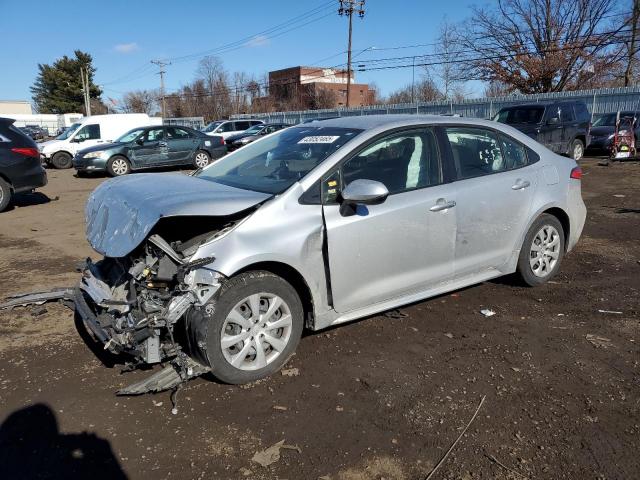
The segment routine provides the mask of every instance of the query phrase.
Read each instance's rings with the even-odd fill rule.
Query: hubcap
[[[125,161],[121,159],[117,159],[112,162],[112,168],[114,172],[118,175],[122,175],[126,173],[127,171],[127,165]]]
[[[578,160],[582,158],[583,154],[583,148],[581,144],[576,144],[574,148],[574,160]]]
[[[195,158],[195,162],[196,164],[199,168],[203,168],[208,165],[209,160],[208,159],[207,155],[203,153],[198,153]]]
[[[224,357],[231,365],[238,369],[248,371],[262,369],[274,361],[285,350],[291,336],[292,326],[292,318],[290,309],[284,300],[273,294],[261,292],[247,297],[236,304],[227,315],[222,330],[220,343]]]
[[[531,245],[530,254],[530,266],[534,274],[538,277],[546,277],[553,271],[558,261],[560,250],[560,236],[557,230],[553,226],[545,225],[536,234]]]

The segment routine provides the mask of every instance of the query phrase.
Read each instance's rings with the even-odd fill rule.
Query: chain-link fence
[[[279,122],[293,124],[299,123],[310,119],[317,119],[337,117],[383,114],[424,114],[459,115],[464,117],[491,118],[503,107],[516,104],[545,102],[552,100],[581,100],[585,102],[591,114],[614,112],[620,110],[640,110],[640,86],[634,87],[614,88],[525,95],[514,95],[491,98],[468,99],[458,102],[451,101],[419,102],[407,104],[377,105],[346,109],[347,108],[316,110],[264,113],[233,115],[233,119],[252,118],[259,119],[269,122]]]
[[[203,117],[182,117],[178,118],[165,118],[163,122],[164,125],[171,125],[186,126],[198,130],[202,129],[205,125]]]

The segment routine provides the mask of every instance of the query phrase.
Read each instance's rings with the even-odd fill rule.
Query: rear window
[[[541,121],[544,113],[544,107],[538,107],[534,106],[532,107],[515,107],[501,110],[496,116],[494,120],[506,124],[536,124]]]

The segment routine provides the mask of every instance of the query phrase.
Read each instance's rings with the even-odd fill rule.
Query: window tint
[[[264,123],[260,121],[256,121],[254,120],[249,122],[251,126],[258,125],[260,125]]]
[[[355,180],[362,179],[376,180],[384,184],[391,194],[438,184],[440,183],[440,171],[435,137],[430,128],[395,134],[377,141],[360,153],[346,162],[342,167],[342,183],[343,187]],[[324,187],[332,187],[326,183]]]
[[[235,124],[235,130],[238,130],[243,131],[248,129],[251,125],[251,123],[247,121],[236,121]]]
[[[90,125],[86,125],[80,129],[78,133],[76,134],[75,139],[82,140],[96,139],[100,139],[100,125],[96,124],[92,124]]]
[[[152,129],[147,132],[145,136],[145,141],[150,142],[159,141],[163,139],[164,139],[164,129],[162,128],[158,128],[156,129]]]
[[[447,127],[446,133],[451,149],[454,161],[458,168],[461,179],[490,174],[506,170],[506,166],[496,137],[493,132],[477,128],[457,127]]]
[[[570,122],[574,121],[574,116],[573,109],[571,104],[566,104],[561,106],[560,110],[561,114],[560,116],[561,122]]]
[[[501,110],[496,116],[494,120],[501,123],[512,124],[536,124],[541,121],[544,111],[544,107],[516,107],[514,108],[509,108]]]
[[[584,103],[579,102],[575,104],[574,103],[574,108],[576,116],[577,119],[581,121],[589,121],[590,119],[590,115],[586,106]]]
[[[170,139],[187,139],[191,137],[190,133],[183,129],[174,127],[168,127],[167,130],[167,138]]]
[[[525,147],[521,144],[503,135],[500,135],[500,143],[507,169],[512,169],[526,166],[527,162],[527,157]]]
[[[234,123],[232,122],[226,122],[222,124],[218,130],[218,132],[230,132],[235,131]]]

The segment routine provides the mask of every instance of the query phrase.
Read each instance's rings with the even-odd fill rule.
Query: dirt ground
[[[560,275],[543,287],[528,290],[504,280],[489,282],[406,307],[404,318],[377,316],[322,332],[306,334],[283,374],[243,387],[223,385],[205,377],[188,383],[179,393],[177,414],[172,414],[169,393],[132,397],[115,397],[114,392],[149,372],[120,373],[121,365],[106,366],[89,350],[76,331],[72,312],[59,304],[46,305],[47,312],[37,317],[27,308],[0,313],[0,478],[220,478],[370,480],[424,479],[471,418],[483,395],[487,397],[476,419],[433,478],[444,479],[640,479],[640,162],[601,167],[591,158],[584,161],[583,192],[589,215],[580,245],[565,259]],[[83,207],[88,194],[104,178],[75,178],[70,171],[49,171],[49,185],[38,193],[20,197],[15,208],[0,215],[0,296],[74,284],[76,280],[75,264],[87,256],[96,257],[83,238]],[[282,448],[280,459],[266,468],[252,461],[254,454],[280,441],[297,448]],[[487,318],[478,311],[491,307],[498,314]]]

